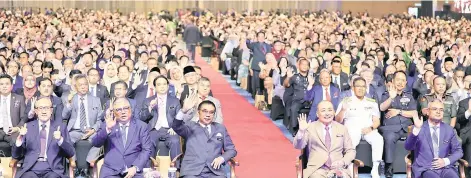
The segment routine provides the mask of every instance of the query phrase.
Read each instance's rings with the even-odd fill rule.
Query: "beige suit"
[[[333,163],[340,160],[344,162],[344,165],[350,165],[356,155],[355,149],[352,145],[351,140],[346,127],[334,121],[331,124],[331,148],[329,152],[325,144],[325,133],[324,135],[325,125],[318,121],[317,121],[310,124],[306,131],[302,132],[300,130],[294,139],[293,145],[298,149],[302,149],[308,146],[309,152],[309,156],[307,166],[303,171],[304,178],[314,178],[327,177],[328,174],[335,172],[335,169],[331,170],[323,168],[323,165],[327,162],[329,153],[330,153],[331,161]],[[343,177],[352,177],[351,172],[345,169],[343,169]]]

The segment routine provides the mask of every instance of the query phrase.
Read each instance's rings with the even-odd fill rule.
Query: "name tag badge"
[[[402,103],[406,103],[410,102],[410,99],[406,97],[404,97],[400,99],[401,104]]]

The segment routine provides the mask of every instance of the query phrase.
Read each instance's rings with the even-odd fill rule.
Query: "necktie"
[[[205,126],[204,128],[206,136],[210,137],[209,136],[210,134],[209,130],[209,126]]]
[[[326,135],[325,133],[325,143],[326,147],[329,152],[328,159],[325,164],[328,167],[330,167],[332,162],[331,161],[330,155],[331,139],[329,131],[329,127],[327,125],[325,128]]]
[[[46,152],[46,135],[47,137],[46,128],[45,130],[46,126],[47,125],[43,124],[41,126],[42,128],[40,132],[40,139],[41,149],[40,156],[38,157],[45,158]]]
[[[122,125],[121,128],[121,135],[124,147],[126,146],[126,142],[127,140],[126,135],[127,137],[127,131],[126,130],[127,126],[126,125]]]
[[[263,54],[266,54],[266,51],[264,46],[263,43],[259,43],[260,45],[261,50]]]
[[[150,97],[154,95],[154,89],[153,88],[149,88],[149,93],[147,97]]]
[[[339,90],[341,88],[339,82],[338,84],[338,79],[337,78],[339,77],[335,76],[334,77],[334,83],[338,86]]]
[[[191,90],[191,94],[194,94],[195,90],[193,87]]]
[[[79,99],[81,100],[80,109],[80,129],[84,132],[87,127],[86,118],[86,113],[84,103],[84,98],[82,97]]]
[[[95,87],[91,87],[91,94],[94,96],[96,96],[95,91]]]
[[[331,101],[331,97],[329,92],[328,89],[329,88],[325,88],[326,99],[327,101]]]
[[[438,154],[439,150],[439,142],[437,134],[437,131],[438,127],[436,126],[434,126],[432,127],[433,131],[432,136],[433,145],[434,157],[436,158],[440,156]]]
[[[7,105],[7,100],[6,102],[7,98],[5,97],[3,97],[2,100],[1,110],[1,114],[0,114],[2,117],[3,131],[6,133],[8,133],[10,125],[9,124],[9,118],[7,112],[8,114]]]

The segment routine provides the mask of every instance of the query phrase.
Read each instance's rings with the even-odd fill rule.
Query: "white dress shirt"
[[[6,96],[1,96],[0,99],[0,116],[2,117],[6,117],[10,119],[6,119],[10,122],[8,123],[3,123],[3,118],[0,118],[0,128],[6,127],[10,127],[12,126],[10,113],[11,99],[11,92],[9,95],[5,97]],[[3,111],[2,113],[1,108],[5,107],[2,105],[5,98],[6,100],[6,111]],[[8,130],[7,128],[6,130]]]
[[[158,130],[163,127],[165,128],[169,128],[169,123],[168,123],[166,111],[167,105],[166,106],[167,100],[167,95],[162,95],[164,96],[158,95],[157,96],[157,102],[158,114],[158,118],[157,122],[155,126],[155,129]]]
[[[89,91],[92,96],[98,96],[96,95],[97,89],[97,85],[96,84],[94,85],[90,84],[89,87]],[[93,93],[91,92],[93,91]],[[92,89],[93,87],[93,90]]]
[[[201,126],[205,129],[207,129],[209,134],[211,134],[211,125],[207,125],[207,126],[199,122],[198,122],[200,125]]]
[[[81,112],[81,97],[83,96],[77,95],[76,94],[77,100],[77,117],[74,124],[74,129],[82,129],[80,124]],[[82,97],[85,99],[83,101],[85,109],[86,119],[86,123],[88,129],[90,126],[89,120],[88,106],[88,98],[86,95]]]

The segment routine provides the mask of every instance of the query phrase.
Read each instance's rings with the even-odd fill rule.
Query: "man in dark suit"
[[[332,71],[331,75],[332,77],[332,82],[336,88],[338,88],[341,92],[347,90],[351,89],[350,88],[348,80],[348,75],[345,73],[341,71],[341,61],[340,57],[336,57],[331,61]]]
[[[195,24],[194,20],[191,18],[187,20],[187,23],[184,29],[183,40],[186,44],[188,52],[191,53],[191,61],[194,61],[195,59],[195,48],[198,42],[199,43],[200,43],[202,39],[202,34],[199,29]]]
[[[259,74],[261,70],[259,66],[259,63],[266,63],[266,54],[271,52],[271,45],[265,43],[265,33],[263,32],[258,32],[257,35],[257,41],[249,44],[247,47],[252,51],[253,55],[253,59],[251,62],[251,68],[250,68],[253,72],[251,83],[252,89],[252,95],[254,96],[258,93],[260,94],[264,91],[261,91],[262,86],[260,86],[260,81]]]
[[[38,98],[45,97],[49,97],[53,104],[53,112],[54,116],[52,119],[53,122],[57,122],[61,123],[63,122],[62,113],[64,106],[62,102],[61,98],[52,95],[53,90],[53,86],[52,81],[48,78],[42,78],[39,82],[39,87],[38,85],[39,93],[34,96],[33,102],[29,102],[26,106],[27,111],[29,111],[28,116],[28,121],[36,120],[38,118],[37,117],[34,111],[34,105]]]
[[[140,74],[134,76],[134,78],[131,78],[130,75],[129,69],[128,67],[123,65],[118,68],[118,74],[119,80],[124,82],[126,83],[128,87],[127,90],[126,97],[130,98],[134,98],[135,94],[135,90],[142,82]],[[111,97],[115,97],[114,94],[115,84],[118,82],[114,82],[116,83],[111,84],[110,91]]]
[[[152,57],[147,60],[147,67],[144,71],[143,69],[140,74],[141,74],[141,80],[143,81],[147,81],[147,78],[149,73],[154,71],[158,71],[159,75],[160,73],[160,69],[158,67],[158,62],[156,58],[155,58]]]
[[[138,101],[145,101],[145,99],[150,97],[154,96],[156,92],[153,82],[156,77],[160,75],[158,72],[154,71],[148,74],[146,80],[147,81],[146,84],[142,85],[139,86],[135,91],[135,95],[134,99]],[[145,103],[146,102],[138,102],[136,106],[136,108],[138,111],[139,112]]]
[[[229,134],[224,125],[213,122],[213,118],[216,111],[215,105],[210,101],[205,100],[198,105],[197,110],[193,109],[199,100],[196,94],[195,94],[189,96],[173,123],[172,127],[178,135],[182,136],[186,141],[186,150],[183,158],[180,175],[186,178],[195,178],[204,177],[221,178],[226,177],[223,166],[231,159],[236,156],[237,152]],[[193,117],[195,111],[199,113],[199,122],[188,122],[183,125],[183,121]]]
[[[105,111],[109,109],[114,100],[121,98],[123,98],[127,99],[130,103],[132,108],[131,108],[134,115],[137,116],[139,111],[138,109],[137,111],[138,106],[136,102],[137,101],[126,96],[128,90],[128,86],[125,82],[121,81],[119,81],[114,83],[114,88],[115,86],[113,93],[110,93],[115,96],[113,97],[105,103],[104,108]],[[105,115],[104,114],[102,120],[104,120]]]
[[[412,166],[413,178],[419,178],[423,177],[430,178],[458,178],[458,173],[454,165],[463,155],[463,151],[457,137],[454,132],[454,128],[442,121],[444,112],[444,104],[438,100],[429,103],[427,110],[428,120],[424,123],[423,119],[420,119],[416,110],[413,118],[414,122],[414,128],[407,138],[405,143],[405,147],[407,150],[414,151],[414,161]]]
[[[71,157],[75,154],[73,146],[70,140],[66,126],[63,123],[51,122],[53,109],[51,100],[47,97],[37,99],[35,106],[35,111],[39,119],[30,122],[20,129],[20,133],[12,150],[12,156],[14,159],[25,158],[22,167],[17,172],[15,177],[42,178],[42,177],[49,178],[66,177],[64,174],[65,170],[63,165],[64,159]]]
[[[334,86],[331,82],[331,78],[330,73],[327,69],[324,69],[320,71],[319,80],[321,85],[317,85],[311,88],[312,89],[309,88],[305,95],[304,100],[312,103],[309,114],[308,119],[310,121],[316,121],[317,119],[316,110],[317,112],[317,106],[321,101],[326,100],[330,101],[333,104],[335,111],[340,101],[339,100],[340,93],[339,89]],[[293,118],[291,119],[295,119],[297,118]]]
[[[145,123],[138,119],[133,117],[131,110],[131,106],[128,100],[124,98],[119,98],[114,101],[112,109],[106,115],[106,124],[103,124],[99,129],[96,136],[92,140],[93,146],[98,147],[104,146],[104,163],[100,172],[100,177],[144,177],[142,175],[144,167],[149,159],[151,151],[151,143],[149,137],[149,132],[148,127]]]
[[[181,107],[179,100],[175,97],[169,94],[168,95],[168,91],[169,81],[163,76],[159,76],[155,78],[153,83],[155,86],[156,91],[156,95],[151,96],[145,99],[143,107],[141,108],[140,115],[141,120],[148,122],[148,126],[150,131],[150,138],[153,145],[151,154],[152,158],[156,156],[158,142],[165,140],[165,143],[170,150],[170,157],[172,161],[181,152],[180,145],[180,141],[179,137],[171,127],[174,120],[177,114]]]
[[[471,133],[470,135],[471,127],[471,121],[470,123],[471,115],[471,103],[470,105],[471,98],[467,98],[459,102],[458,106],[459,104],[457,115],[457,122],[460,124],[461,128],[459,132],[461,138],[463,142],[462,143],[464,153],[463,160],[464,158],[467,162],[471,161],[471,141],[470,143],[471,137]],[[471,169],[467,168],[466,169],[466,175],[468,178],[471,174]]]
[[[60,85],[60,86],[62,89],[61,97],[64,97],[64,95],[67,99],[67,96],[71,90],[75,90],[70,86],[73,86],[74,78],[77,74],[78,75],[83,73],[79,70],[71,70],[69,74],[68,73],[68,78],[63,80],[62,81]]]
[[[89,91],[91,95],[99,98],[102,106],[104,105],[107,100],[109,100],[109,93],[106,87],[102,85],[98,84],[98,82],[100,79],[99,73],[97,69],[93,68],[92,68],[87,72],[89,83]]]
[[[197,93],[198,85],[199,74],[196,71],[193,66],[185,66],[183,70],[184,78],[185,76],[186,85],[183,86],[183,90],[181,93],[180,99],[180,103],[183,104],[184,99],[190,95],[194,93],[196,94]],[[211,90],[209,95],[212,96],[212,93]]]
[[[95,134],[102,122],[101,117],[102,119],[103,112],[101,104],[100,99],[91,95],[88,90],[89,88],[87,77],[81,74],[76,76],[75,77],[75,82],[74,82],[77,93],[76,94],[72,93],[69,94],[67,103],[65,103],[65,107],[62,113],[62,117],[67,120],[68,120],[67,129],[69,132],[71,138],[71,142],[75,144],[77,142],[81,140],[86,140],[91,141],[91,139]],[[98,157],[100,148],[96,147],[92,147],[89,152],[86,159],[89,163],[94,160]],[[88,172],[85,169],[84,172]]]
[[[18,62],[17,62],[13,60],[10,60],[7,65],[7,74],[10,75],[13,80],[13,88],[12,90],[13,92],[20,88],[23,88],[23,79],[20,75],[19,77],[20,65]]]
[[[12,79],[9,75],[5,74],[1,74],[0,77],[0,124],[1,122],[0,129],[0,141],[4,141],[9,142],[13,147],[13,143],[17,136],[21,126],[23,126],[27,119],[25,108],[25,99],[23,96],[12,93]]]

